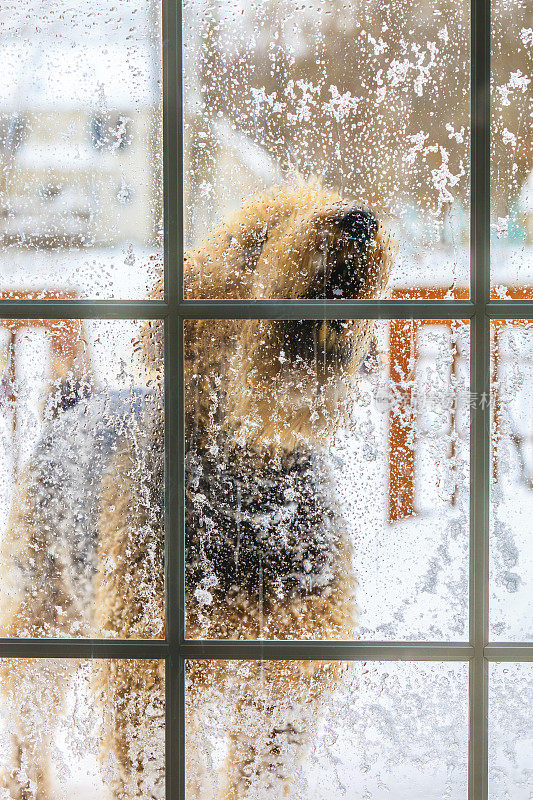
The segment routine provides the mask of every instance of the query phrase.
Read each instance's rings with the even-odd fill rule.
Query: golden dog
[[[185,326],[186,436],[186,634],[190,638],[353,639],[356,622],[355,586],[349,537],[335,495],[327,459],[327,440],[342,421],[350,388],[372,344],[372,321],[258,320],[190,320]],[[102,417],[97,393],[57,417],[19,484],[3,549],[2,635],[11,636],[108,636],[122,638],[161,638],[164,634],[163,413],[157,390],[124,422],[124,411],[108,412],[103,445],[93,446]],[[186,293],[192,299],[268,299],[377,298],[384,290],[391,261],[391,243],[374,214],[313,183],[281,187],[247,201],[198,248],[186,253]],[[339,665],[325,662],[201,662],[188,665],[187,789],[189,797],[285,798],[314,734],[321,698],[338,679]],[[162,798],[164,794],[164,666],[159,661],[97,661],[94,686],[103,703],[103,764],[114,762],[114,775],[108,780],[116,798]],[[38,681],[43,716],[60,708],[70,662],[53,662],[54,680],[43,679],[43,666],[23,660],[5,666],[2,681],[14,711],[13,755],[4,780],[13,798],[52,799],[48,770],[53,721],[36,736],[28,719]],[[229,752],[219,782],[215,778],[204,731],[210,703],[220,690],[228,703]],[[142,359],[148,372],[162,362],[162,323],[146,323],[141,336]],[[83,443],[72,443],[73,415],[84,413]],[[79,471],[80,453],[94,460]],[[83,491],[90,471],[92,489]],[[82,509],[72,498],[85,497]]]

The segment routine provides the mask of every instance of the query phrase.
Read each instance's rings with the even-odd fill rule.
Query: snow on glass
[[[402,663],[282,662],[265,664],[261,672],[257,662],[188,662],[187,667],[187,697],[188,701],[186,771],[187,797],[214,800],[224,795],[227,770],[242,793],[235,796],[257,800],[288,797],[292,800],[358,798],[365,800],[389,800],[393,798],[419,800],[458,800],[467,796],[468,670],[465,664]],[[193,683],[201,671],[211,674],[211,680],[200,694]],[[297,669],[307,675],[305,691],[292,681]],[[328,676],[342,674],[342,684],[328,686]],[[321,697],[320,711],[315,714],[310,698]],[[228,716],[232,723],[230,742],[227,736]],[[254,685],[256,694],[246,693],[244,687]]]
[[[531,782],[533,767],[533,738],[531,730],[531,706],[533,699],[533,669],[530,663],[494,663],[489,665],[489,797],[493,800],[506,800],[511,797],[515,800],[529,800],[531,793]]]
[[[532,616],[533,552],[531,545],[531,515],[533,511],[533,322],[525,320],[511,321],[493,321],[491,341],[492,369],[492,469],[490,518],[491,524],[491,586],[490,605],[491,639],[503,641],[529,641],[533,638]]]
[[[20,796],[17,791],[23,786],[28,799],[36,797],[36,771],[42,769],[47,774],[50,800],[90,800],[123,797],[143,799],[164,797],[164,662],[152,661],[46,659],[0,659],[0,674],[6,701],[7,729],[0,725],[0,797],[5,800]],[[143,682],[125,685],[127,673],[136,672],[161,676],[161,692],[153,696],[150,706],[143,702]],[[11,734],[16,734],[26,743],[23,753],[12,752]],[[107,739],[114,734],[126,748],[111,753]]]
[[[140,359],[141,341],[150,343],[151,331],[137,321],[99,320],[63,320],[47,330],[38,319],[13,333],[8,320],[0,320],[0,351],[2,358],[0,398],[0,636],[70,637],[107,636],[142,638],[163,637],[163,538],[161,533],[163,508],[162,435],[149,438],[155,420],[163,419],[163,359],[154,356],[148,366]],[[123,612],[128,622],[117,631],[101,616],[95,618],[95,592],[105,592],[115,573],[129,583],[134,573],[139,582],[137,601],[142,603],[142,614]],[[99,549],[108,514],[118,545],[104,556]],[[138,565],[134,558],[135,533],[143,538],[143,561]],[[133,523],[144,520],[137,532]],[[144,627],[141,618],[150,621]]]
[[[531,122],[532,100],[531,59],[533,36],[531,5],[527,0],[492,0],[491,162],[491,268],[493,288],[498,297],[533,297],[533,166],[531,146]]]
[[[162,251],[162,95],[161,16],[159,0],[70,0],[5,0],[0,10],[0,61],[2,73],[0,100],[0,291],[52,289],[60,293],[71,291],[84,298],[146,298],[152,289]]]
[[[249,194],[295,176],[314,176],[344,196],[372,209],[394,234],[399,246],[392,282],[397,296],[408,296],[416,287],[425,297],[456,284],[466,288],[468,281],[469,195],[469,5],[461,0],[432,3],[427,1],[351,2],[344,0],[262,0],[253,3],[240,0],[186,0],[184,8],[184,125],[186,241],[197,244],[212,227],[214,221]]]

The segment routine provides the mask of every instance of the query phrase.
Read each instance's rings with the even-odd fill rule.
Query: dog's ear
[[[256,283],[256,274],[264,249],[279,238],[287,227],[293,229],[292,221],[308,216],[312,209],[320,209],[326,204],[332,206],[340,199],[336,193],[327,193],[316,181],[305,184],[277,186],[266,192],[249,198],[224,222],[216,227],[201,245],[187,252],[186,293],[188,297],[199,299],[245,299],[253,297],[270,297],[266,284],[262,275]],[[266,271],[272,273],[272,263]]]

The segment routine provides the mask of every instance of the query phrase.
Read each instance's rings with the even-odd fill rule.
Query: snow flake
[[[338,90],[337,86],[331,85],[330,88],[331,100],[326,104],[324,104],[324,110],[329,113],[339,122],[345,119],[351,111],[356,112],[359,101],[359,98],[355,97],[348,91],[342,94]]]

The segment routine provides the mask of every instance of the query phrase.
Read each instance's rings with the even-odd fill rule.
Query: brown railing
[[[421,326],[432,325],[452,326],[453,320],[423,319],[403,320],[390,320],[389,331],[389,374],[391,385],[395,387],[395,402],[390,405],[389,418],[389,521],[394,522],[416,514],[415,499],[415,449],[414,444],[415,420],[411,394],[411,375],[418,356],[418,333]],[[468,288],[448,288],[422,289],[398,288],[393,291],[392,298],[410,300],[424,299],[439,300],[448,299],[469,300]],[[517,324],[517,320],[492,320],[491,327],[493,362],[493,373],[491,377],[494,386],[498,385],[500,327]],[[493,438],[493,477],[497,476],[498,464],[497,444],[499,440],[498,432],[501,419],[501,400],[496,392],[493,398],[492,410]],[[514,286],[507,289],[509,299],[517,300],[532,299],[533,287]],[[491,299],[501,299],[493,289]]]

